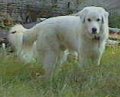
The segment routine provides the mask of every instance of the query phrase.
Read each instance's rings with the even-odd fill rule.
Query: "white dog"
[[[35,42],[31,45],[24,45],[23,42],[23,33],[26,32],[27,28],[26,30],[22,25],[18,24],[16,25],[10,29],[10,31],[8,37],[10,43],[11,43],[15,50],[18,57],[23,61],[27,63],[34,61],[35,61],[36,55],[35,53],[36,49],[35,51],[36,47],[36,42]]]
[[[99,7],[95,7],[91,6],[93,7],[87,7],[85,8],[81,11],[76,14],[78,17],[79,15],[82,21],[81,27],[81,31],[80,31],[81,33],[80,38],[81,36],[80,42],[81,40],[80,45],[80,62],[83,64],[81,65],[91,64],[89,63],[94,64],[98,64],[99,66],[101,58],[104,51],[106,42],[108,38],[109,30],[108,23],[108,19],[109,13],[104,10],[103,8]]]
[[[74,51],[78,53],[79,59],[81,65],[95,64],[99,65],[100,63],[101,58],[105,48],[105,44],[108,38],[108,12],[107,12],[103,9],[104,8],[91,6],[92,7],[87,7],[85,8],[81,11],[76,14],[76,16],[62,16],[50,18],[38,24],[31,29],[26,31],[26,32],[23,37],[24,43],[28,43],[32,44],[35,40],[36,42],[36,49],[38,53],[39,57],[39,59],[41,63],[49,75],[50,75],[55,67],[55,65],[58,61],[60,57],[61,53],[67,49],[70,51]]]

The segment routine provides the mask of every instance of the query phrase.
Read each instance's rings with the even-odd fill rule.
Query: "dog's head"
[[[20,44],[21,46],[22,41],[23,33],[25,30],[25,29],[22,25],[18,24],[12,27],[11,28],[9,31],[8,37],[7,37],[10,44],[14,46],[16,49]]]
[[[95,38],[99,37],[100,34],[103,33],[101,30],[104,24],[108,24],[108,16],[109,16],[108,12],[104,11],[106,10],[101,7],[96,7],[92,6],[90,7],[86,7],[82,10],[80,12],[76,13],[76,16],[80,16],[81,21],[84,26],[86,31],[84,32],[88,33],[89,36]]]
[[[9,34],[10,34],[23,33],[25,29],[21,24],[16,24],[15,26],[11,27],[10,31],[9,29]]]

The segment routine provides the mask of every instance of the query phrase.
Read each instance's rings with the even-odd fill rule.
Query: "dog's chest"
[[[80,53],[84,53],[90,55],[90,56],[95,55],[101,53],[102,50],[103,52],[104,45],[103,47],[103,42],[99,41],[83,41],[85,42],[81,43],[80,49],[82,49],[79,51],[83,51]]]

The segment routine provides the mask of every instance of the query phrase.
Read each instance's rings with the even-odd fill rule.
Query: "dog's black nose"
[[[96,34],[97,33],[97,29],[96,28],[92,28],[92,34]]]

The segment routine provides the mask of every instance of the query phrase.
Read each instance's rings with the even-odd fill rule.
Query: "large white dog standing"
[[[84,65],[95,64],[99,65],[100,63],[101,58],[105,48],[105,44],[108,38],[108,12],[107,12],[103,9],[104,8],[91,6],[92,7],[87,7],[73,16],[61,16],[48,19],[38,24],[31,29],[24,33],[24,38],[23,36],[24,43],[34,43],[32,42],[36,41],[36,49],[38,53],[39,57],[39,59],[41,63],[47,72],[47,74],[51,74],[53,70],[55,67],[55,65],[59,59],[61,55],[61,51],[62,52],[67,49],[70,51],[75,51],[77,52],[79,57],[80,65]]]

